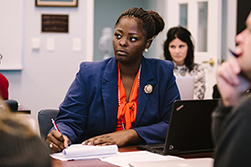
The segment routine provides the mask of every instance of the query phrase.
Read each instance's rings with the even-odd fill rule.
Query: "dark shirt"
[[[215,156],[214,167],[251,167],[251,161],[250,157],[251,153],[251,143],[250,145],[251,139],[251,99],[249,96],[245,96],[236,107],[225,107],[221,105],[215,110],[212,116],[213,118],[212,127],[213,137],[216,145],[215,150]]]

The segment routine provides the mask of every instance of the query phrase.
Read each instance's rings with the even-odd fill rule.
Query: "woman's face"
[[[141,21],[135,18],[125,16],[121,18],[119,22],[116,26],[114,31],[113,40],[113,45],[114,53],[116,60],[122,63],[128,63],[132,64],[133,63],[137,63],[141,62],[142,55],[143,51],[147,46],[147,49],[150,45],[148,47],[148,42],[146,42],[146,37],[145,32],[142,27]]]
[[[186,43],[182,41],[178,38],[176,38],[170,42],[169,45],[169,51],[172,58],[175,63],[179,66],[180,66],[184,65],[185,59],[187,55],[188,50],[188,46],[187,43]]]

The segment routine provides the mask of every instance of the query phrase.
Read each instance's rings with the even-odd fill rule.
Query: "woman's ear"
[[[151,46],[152,40],[153,42],[152,38],[148,39],[146,42],[145,49],[147,49]]]

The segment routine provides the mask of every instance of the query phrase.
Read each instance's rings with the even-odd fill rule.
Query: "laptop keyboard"
[[[155,153],[162,154],[164,150],[164,143],[160,144],[156,144],[148,145],[139,145],[138,144],[137,149],[141,150],[145,150]]]

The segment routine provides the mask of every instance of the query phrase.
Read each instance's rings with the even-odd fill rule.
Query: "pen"
[[[53,124],[55,129],[59,132],[60,132],[54,120],[55,119],[51,119],[52,123]]]
[[[234,57],[238,58],[238,55],[234,53],[230,48],[229,50]]]

